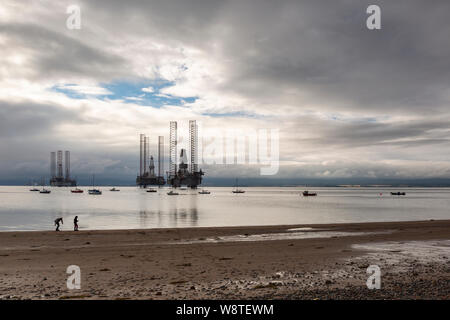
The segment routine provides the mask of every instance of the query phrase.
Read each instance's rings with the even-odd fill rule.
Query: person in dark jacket
[[[63,224],[63,218],[61,217],[56,219],[55,220],[56,231],[61,231],[59,230],[60,226],[60,223]]]
[[[78,231],[78,217],[77,215],[74,219],[74,231]]]

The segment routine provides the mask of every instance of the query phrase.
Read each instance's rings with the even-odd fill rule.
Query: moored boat
[[[317,196],[317,193],[313,192],[305,191],[301,194],[303,194],[303,196]]]
[[[95,175],[93,175],[93,185],[92,183],[93,188],[89,190],[88,189],[88,194],[91,195],[101,195],[102,193],[102,191],[98,189],[97,189],[93,186],[95,186]]]
[[[236,189],[232,190],[232,193],[238,194],[243,193],[245,193],[245,191],[241,189],[238,188],[238,180],[236,177],[236,183],[235,188]]]

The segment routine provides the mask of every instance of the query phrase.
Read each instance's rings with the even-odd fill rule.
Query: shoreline
[[[450,299],[450,220],[430,220],[426,221],[414,221],[263,226],[176,228],[81,231],[7,231],[0,234],[0,299],[316,299]],[[367,266],[378,264],[382,271],[382,290],[370,290],[366,288]],[[70,265],[79,265],[81,270],[81,290],[68,290],[66,268]]]
[[[215,230],[224,230],[231,229],[235,230],[242,229],[248,230],[249,229],[255,229],[259,230],[264,229],[281,229],[302,227],[325,228],[340,228],[338,227],[346,228],[355,225],[365,225],[369,226],[372,224],[394,224],[415,223],[438,222],[446,222],[450,220],[442,219],[429,219],[423,220],[407,220],[385,221],[346,222],[326,223],[284,224],[258,225],[252,225],[208,226],[202,226],[194,227],[190,226],[151,228],[140,228],[106,229],[82,229],[80,226],[78,233],[85,232],[132,232],[153,231],[158,232],[168,230],[204,230],[208,229]],[[4,233],[10,234],[13,233],[55,233],[54,226],[52,229],[40,230],[0,230],[0,235]],[[64,230],[64,223],[60,228],[60,233],[64,232],[69,233],[75,232],[72,229]]]

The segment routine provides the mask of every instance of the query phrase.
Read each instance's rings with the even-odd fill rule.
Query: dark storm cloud
[[[47,29],[43,24],[34,24],[11,23],[7,24],[0,24],[0,35],[4,35],[8,37],[8,45],[15,48],[18,52],[27,52],[31,57],[29,72],[28,78],[34,80],[42,78],[49,79],[56,77],[63,77],[75,79],[79,79],[88,78],[100,80],[112,80],[111,77],[126,76],[126,62],[123,58],[104,51],[102,48],[94,47],[84,43],[78,39],[71,37],[64,33]]]
[[[450,122],[442,120],[438,121],[425,121],[400,122],[390,123],[369,123],[371,122],[351,124],[339,123],[324,127],[323,135],[322,139],[314,139],[313,143],[319,143],[342,147],[351,147],[370,146],[396,144],[397,146],[402,144],[409,145],[413,142],[417,145],[424,144],[428,145],[436,143],[442,143],[449,142],[448,135],[450,128]],[[443,136],[438,139],[425,139],[429,137],[433,138],[435,134],[439,136],[436,130],[443,132]]]
[[[29,101],[18,103],[13,103],[0,100],[0,140],[19,139],[36,135],[41,137],[42,133],[51,134],[56,127],[62,123],[82,123],[83,121],[76,112],[68,110],[52,104],[46,104],[36,103]]]

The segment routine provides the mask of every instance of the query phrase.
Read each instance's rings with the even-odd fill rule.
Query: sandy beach
[[[366,223],[354,224],[208,228],[152,229],[141,230],[83,231],[0,232],[0,299],[7,299],[450,299],[450,220],[439,221]],[[81,290],[69,290],[66,285],[67,275],[66,270],[69,265],[78,265],[81,270]],[[381,270],[381,289],[369,290],[365,284],[369,275],[366,271],[369,265],[378,265]]]

